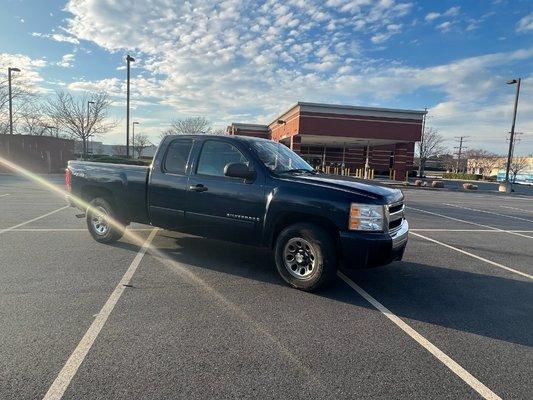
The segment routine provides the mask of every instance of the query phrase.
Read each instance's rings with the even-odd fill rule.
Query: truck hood
[[[284,179],[296,182],[305,183],[349,192],[377,199],[384,199],[386,204],[392,203],[403,200],[403,194],[401,190],[373,183],[350,177],[337,175],[313,174],[284,174],[278,176]]]

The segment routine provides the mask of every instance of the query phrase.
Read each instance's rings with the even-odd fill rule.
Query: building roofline
[[[376,107],[358,106],[354,106],[335,104],[322,103],[302,102],[293,103],[285,112],[277,115],[268,125],[269,127],[284,116],[291,113],[295,109],[298,107],[302,108],[307,107],[317,107],[332,110],[340,111],[344,110],[352,112],[356,111],[389,113],[402,114],[409,114],[422,117],[423,115],[428,114],[426,110],[399,109]]]

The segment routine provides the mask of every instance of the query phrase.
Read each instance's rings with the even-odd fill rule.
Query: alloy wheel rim
[[[284,266],[291,275],[298,279],[306,279],[316,270],[316,254],[314,249],[310,242],[305,239],[298,237],[289,239],[285,246],[283,255],[284,259]]]
[[[102,236],[106,234],[109,228],[107,221],[107,214],[108,216],[107,210],[100,206],[98,206],[93,213],[91,219],[91,223],[94,230],[97,234]]]

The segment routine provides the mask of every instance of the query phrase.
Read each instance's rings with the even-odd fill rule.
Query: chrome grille
[[[390,233],[393,234],[399,229],[404,218],[404,206],[403,202],[400,202],[387,205],[387,214],[388,228]]]

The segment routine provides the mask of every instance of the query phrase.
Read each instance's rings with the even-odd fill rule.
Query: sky
[[[112,115],[119,122],[116,128],[100,139],[107,143],[117,144],[125,142],[125,55],[130,54],[137,60],[132,65],[132,119],[141,123],[135,129],[148,135],[157,144],[159,135],[173,119],[191,116],[205,116],[218,128],[233,122],[268,123],[297,101],[429,110],[427,125],[437,129],[450,149],[456,146],[455,137],[466,136],[466,146],[504,154],[508,145],[506,139],[510,130],[516,85],[507,85],[506,81],[520,76],[522,80],[516,130],[523,133],[516,145],[516,155],[533,154],[533,1],[520,0],[432,1],[358,0],[213,1],[209,0],[68,0],[0,0],[0,79],[6,74],[7,66],[19,67],[18,81],[44,97],[53,95],[56,90],[68,90],[80,95],[85,91],[106,90],[113,98]]]

